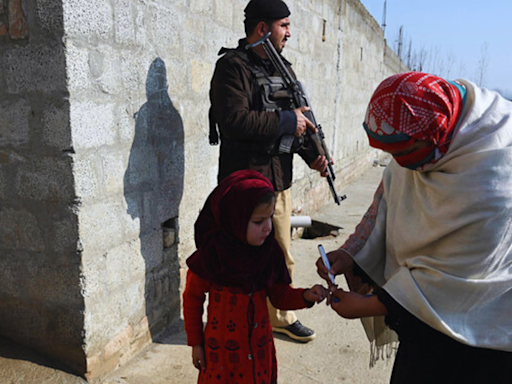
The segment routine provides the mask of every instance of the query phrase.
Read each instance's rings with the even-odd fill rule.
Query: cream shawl
[[[400,167],[393,159],[383,175],[384,194],[379,206],[375,226],[363,248],[353,258],[368,275],[406,309],[428,325],[467,345],[507,351],[512,350],[512,104],[493,92],[482,89],[467,81],[459,80],[467,87],[467,98],[464,111],[448,152],[427,171],[417,172]]]

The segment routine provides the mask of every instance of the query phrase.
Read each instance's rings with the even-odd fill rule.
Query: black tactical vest
[[[293,109],[293,104],[292,93],[287,87],[283,79],[279,76],[270,76],[264,68],[253,63],[249,58],[246,51],[238,49],[231,49],[223,48],[219,51],[219,55],[229,52],[237,54],[246,64],[248,68],[252,73],[261,90],[262,111],[269,111],[269,112]],[[268,143],[264,144],[260,143],[240,143],[236,148],[240,150],[257,150],[262,151],[270,155],[276,155],[283,153],[297,152],[303,146],[303,139],[291,135],[280,138],[277,142]],[[217,125],[212,113],[211,107],[209,112],[210,132],[209,138],[211,146],[219,144],[219,135],[217,129]]]

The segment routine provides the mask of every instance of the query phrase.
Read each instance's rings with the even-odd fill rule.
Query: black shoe
[[[298,320],[291,325],[284,327],[272,327],[272,331],[285,334],[295,340],[302,342],[308,342],[314,339],[316,335],[313,330],[303,325]]]

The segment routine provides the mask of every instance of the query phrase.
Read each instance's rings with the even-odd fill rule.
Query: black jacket
[[[241,39],[237,50],[221,49],[220,54],[227,52],[218,60],[211,83],[210,95],[211,105],[211,118],[217,123],[220,131],[220,151],[218,180],[219,182],[233,172],[242,169],[255,169],[270,179],[277,192],[287,189],[291,186],[292,178],[292,168],[293,154],[280,154],[270,155],[267,150],[282,135],[293,135],[296,129],[296,116],[291,106],[282,111],[263,111],[262,92],[249,65],[261,68],[271,76],[278,76],[271,63],[261,59],[258,55],[250,50],[245,50],[246,40]],[[314,159],[314,155],[309,151],[301,150],[299,153],[309,165]],[[288,62],[283,60],[287,65],[290,72],[294,75]]]

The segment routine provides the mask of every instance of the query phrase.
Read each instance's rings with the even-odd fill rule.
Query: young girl
[[[309,289],[295,289],[290,286],[290,279],[282,251],[274,237],[272,222],[275,200],[273,187],[269,180],[256,171],[245,170],[235,172],[221,182],[208,198],[195,224],[195,238],[197,250],[186,262],[189,267],[183,301],[185,326],[188,342],[192,349],[193,364],[199,371],[198,383],[240,383],[269,384],[277,382],[277,364],[272,331],[267,308],[267,296],[278,309],[292,310],[310,307],[326,298],[328,291],[319,284]],[[206,293],[209,297],[207,324],[203,332],[202,314]]]

